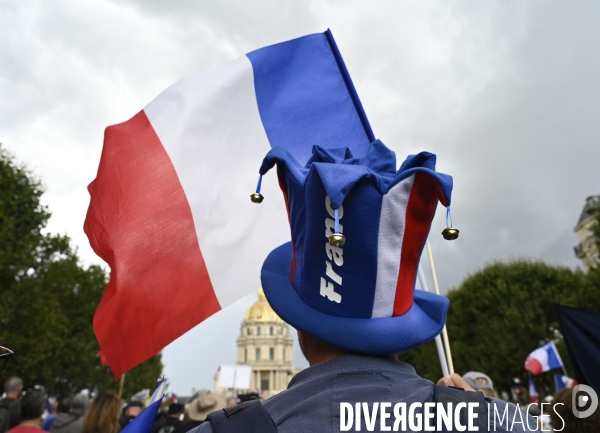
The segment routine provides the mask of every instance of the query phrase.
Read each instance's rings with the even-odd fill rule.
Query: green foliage
[[[32,265],[36,248],[42,241],[41,229],[45,226],[50,215],[45,207],[40,204],[42,189],[40,183],[25,169],[16,165],[9,154],[0,145],[0,288],[12,282],[18,274],[22,274]]]
[[[458,374],[470,371],[482,371],[491,377],[497,389],[508,391],[515,377],[527,385],[527,376],[523,367],[525,359],[530,352],[549,341],[558,339],[557,347],[568,370],[572,373],[553,308],[554,303],[580,308],[600,311],[600,277],[594,277],[568,268],[551,266],[541,262],[520,260],[509,263],[495,263],[468,277],[459,288],[449,292],[450,304],[447,320],[447,324],[455,369]],[[431,342],[404,354],[400,358],[414,365],[418,373],[435,381],[442,376],[435,344]],[[548,374],[535,379],[541,393],[553,392],[552,375]]]
[[[144,389],[149,388],[151,393],[158,378],[161,374],[163,367],[160,353],[141,364],[135,367],[126,373],[122,398],[126,401],[134,394]],[[119,382],[114,380],[112,373],[110,376],[111,380],[110,383],[105,382],[105,389],[118,393]]]
[[[67,396],[84,388],[118,390],[118,385],[109,369],[101,366],[97,354],[99,347],[93,332],[92,319],[107,282],[106,272],[100,266],[91,266],[85,269],[80,265],[68,237],[40,233],[51,214],[39,203],[43,190],[39,182],[25,169],[17,165],[9,154],[0,146],[0,342],[14,350],[15,355],[3,372],[3,377],[20,376],[27,387],[41,385],[53,396]],[[123,398],[145,388],[151,388],[163,370],[159,354],[128,373]]]

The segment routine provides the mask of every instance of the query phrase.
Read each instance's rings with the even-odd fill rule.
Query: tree
[[[51,214],[40,203],[43,190],[39,181],[23,167],[16,164],[13,157],[0,146],[0,335],[1,341],[15,351],[14,357],[3,372],[4,378],[15,374],[23,379],[26,386],[41,385],[52,396],[67,396],[82,389],[119,389],[109,369],[101,366],[97,356],[99,348],[93,332],[92,319],[107,282],[107,275],[100,266],[82,267],[68,237],[41,233]],[[131,371],[125,385],[124,397],[151,386],[162,373],[160,354]]]
[[[450,306],[447,319],[448,330],[456,373],[464,373],[471,370],[481,371],[489,375],[498,389],[508,390],[513,383],[513,378],[519,378],[522,383],[527,383],[524,361],[529,353],[548,341],[556,340],[562,358],[570,371],[570,366],[553,308],[554,303],[580,308],[585,308],[600,311],[600,285],[581,271],[573,271],[568,268],[551,266],[541,262],[520,260],[509,263],[494,263],[465,279],[459,288],[449,292]],[[402,355],[402,359],[412,363],[420,374],[435,380],[442,375],[435,346],[432,342]],[[536,378],[539,388],[553,390],[551,376]]]

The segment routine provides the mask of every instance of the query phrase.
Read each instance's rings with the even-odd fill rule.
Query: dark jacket
[[[19,399],[9,398],[5,398],[0,401],[0,433],[5,433],[5,432],[19,424],[20,420],[20,416],[21,408]]]
[[[80,433],[82,428],[84,419],[82,411],[73,409],[68,413],[59,413],[53,423],[50,432],[53,433]]]
[[[155,423],[152,429],[152,433],[174,433],[175,428],[182,423],[178,418],[169,418],[167,417]]]
[[[358,402],[368,403],[372,411],[375,402],[388,402],[392,404],[404,402],[408,405],[415,403],[434,402],[434,384],[418,376],[414,368],[408,364],[386,357],[352,354],[345,354],[336,358],[315,365],[300,372],[292,378],[287,390],[275,395],[264,402],[263,406],[272,419],[279,433],[314,432],[340,432],[341,403],[345,402],[354,405]],[[493,398],[487,398],[488,403],[498,406],[495,410],[503,414],[506,407],[509,420],[513,420],[518,406]],[[504,428],[497,417],[496,427],[490,431],[506,432],[508,431],[519,432],[537,431],[522,427],[520,423],[512,424],[512,430]],[[197,429],[189,433],[213,433],[211,423],[205,422]],[[517,420],[522,416],[530,426],[537,426],[532,418],[522,413]],[[380,432],[381,418],[378,413],[373,431]],[[395,415],[391,415],[387,427],[391,426]],[[361,431],[367,431],[363,421]]]

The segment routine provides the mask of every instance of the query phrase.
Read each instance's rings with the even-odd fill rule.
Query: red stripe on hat
[[[413,295],[417,269],[421,253],[428,235],[438,198],[443,196],[438,183],[433,177],[419,171],[415,176],[415,180],[409,198],[406,211],[406,222],[401,254],[401,259],[393,311],[393,316],[399,316],[405,314],[411,307],[413,303]]]
[[[97,177],[89,186],[91,200],[84,227],[94,251],[111,266],[110,280],[94,317],[94,331],[113,373],[117,377],[157,353],[168,344],[220,309],[198,242],[190,207],[173,165],[145,113],[142,111],[127,122],[107,128]]]

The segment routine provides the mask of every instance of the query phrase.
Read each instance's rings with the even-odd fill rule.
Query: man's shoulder
[[[346,403],[354,405],[358,402],[366,403],[370,406],[376,402],[432,402],[434,385],[431,381],[421,378],[410,365],[388,357],[354,354],[347,354],[337,358],[314,366],[300,372],[291,381],[288,389],[266,400],[263,405],[281,432],[294,431],[311,431],[320,430],[335,431],[339,430],[340,403]]]
[[[213,430],[210,424],[210,422],[204,422],[199,426],[189,431],[189,433],[213,433]]]
[[[12,398],[2,398],[4,399],[0,399],[0,407],[9,408],[15,405],[20,404],[20,402],[18,399]]]

